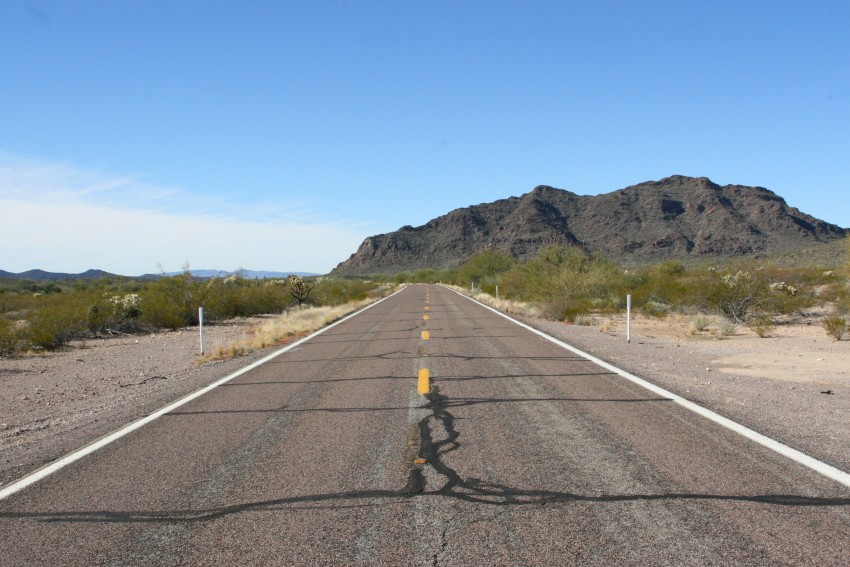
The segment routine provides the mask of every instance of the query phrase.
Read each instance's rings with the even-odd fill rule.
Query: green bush
[[[474,282],[477,287],[494,287],[498,281],[498,276],[508,271],[514,265],[514,261],[510,257],[493,250],[483,250],[470,257],[457,271],[457,277],[462,285],[464,284],[468,285]]]
[[[369,294],[376,286],[373,284],[359,280],[350,280],[338,278],[320,278],[317,282],[316,286],[312,293],[312,302],[318,305],[338,305],[367,298]]]
[[[593,311],[605,312],[614,309],[625,289],[623,275],[613,263],[598,257],[585,254],[581,249],[572,247],[551,247],[544,250],[536,257],[515,266],[501,276],[505,297],[535,303],[541,308],[546,316],[558,320],[574,320],[575,316]]]
[[[67,345],[71,340],[87,337],[88,331],[87,327],[88,307],[87,298],[81,295],[73,296],[67,293],[55,296],[43,296],[43,306],[29,314],[23,336],[28,346],[37,348],[52,349]]]
[[[660,302],[652,300],[645,302],[642,308],[642,311],[645,315],[655,317],[664,317],[668,315],[671,310],[670,306]]]
[[[203,294],[202,284],[186,273],[178,276],[164,277],[150,284],[144,292],[140,303],[141,319],[144,323],[157,328],[168,328],[173,329],[198,323],[198,309],[203,303]]]

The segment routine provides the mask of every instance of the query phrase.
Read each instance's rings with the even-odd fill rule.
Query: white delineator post
[[[200,350],[200,354],[204,354],[204,350],[203,327],[203,307],[199,307],[199,332]]]
[[[497,284],[495,290],[496,294],[496,298],[498,301],[499,297],[499,288]]]
[[[627,318],[626,325],[627,343],[630,343],[630,324],[631,298],[631,294],[627,294]]]

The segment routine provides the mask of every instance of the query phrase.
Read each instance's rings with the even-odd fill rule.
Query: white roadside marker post
[[[199,307],[199,330],[200,350],[200,354],[203,355],[204,353],[203,325],[203,307]]]
[[[626,327],[627,343],[631,344],[630,343],[630,324],[631,298],[631,294],[627,294],[627,318]]]
[[[496,300],[499,300],[499,288],[497,284],[495,288],[496,296]]]

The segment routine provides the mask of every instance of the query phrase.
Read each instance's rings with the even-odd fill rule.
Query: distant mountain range
[[[624,265],[638,265],[672,259],[768,257],[838,240],[850,234],[850,230],[825,222],[787,205],[783,198],[765,188],[734,185],[719,186],[708,179],[675,175],[656,181],[649,181],[597,196],[584,196],[548,186],[539,186],[524,195],[454,210],[419,227],[405,226],[396,231],[366,238],[355,253],[332,271],[332,275],[370,275],[428,268],[456,268],[480,250],[491,249],[520,260],[535,256],[542,248],[552,245],[579,246],[589,253],[597,252]]]
[[[40,269],[34,269],[19,273],[11,273],[0,269],[0,278],[16,279],[20,279],[36,281],[57,281],[79,279],[97,279],[107,277],[120,277],[115,275],[101,270],[91,269],[78,274],[48,272]]]
[[[81,279],[97,279],[109,277],[129,277],[110,273],[102,270],[92,269],[77,274],[48,272],[40,269],[36,269],[14,274],[0,269],[0,278],[40,281],[57,281]],[[284,278],[291,274],[303,276],[314,276],[319,274],[307,272],[289,272],[241,270],[242,276],[249,279]],[[199,278],[226,277],[234,273],[230,271],[216,270],[191,270],[192,275]],[[132,279],[155,279],[163,276],[161,274],[147,274],[140,276],[133,276]],[[182,272],[172,272],[164,275],[169,276],[182,274]]]
[[[321,274],[306,272],[289,272],[247,270],[240,270],[241,276],[247,279],[262,279],[285,278],[291,275],[306,276],[316,276]],[[192,275],[199,278],[208,278],[217,277],[222,278],[227,277],[237,272],[212,269],[210,270],[189,270]],[[170,272],[165,275],[172,276],[181,274],[184,272]]]

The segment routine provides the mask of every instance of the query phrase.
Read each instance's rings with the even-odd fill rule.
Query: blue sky
[[[720,184],[765,185],[805,212],[850,228],[850,5],[846,2],[624,2],[320,1],[311,2],[183,1],[0,0],[0,270],[21,271],[32,268],[77,272],[93,267],[129,275],[176,269],[186,260],[195,268],[294,270],[324,273],[352,254],[365,236],[425,222],[453,209],[525,193],[542,183],[584,194],[598,194],[674,174],[705,176]]]

